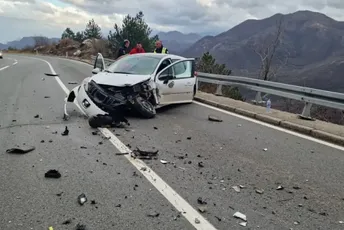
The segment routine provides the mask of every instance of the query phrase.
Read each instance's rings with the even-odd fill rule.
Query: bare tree
[[[260,69],[258,78],[265,80],[271,80],[276,77],[278,71],[286,65],[288,61],[290,55],[288,51],[287,46],[283,41],[284,27],[284,22],[282,15],[277,21],[275,31],[271,33],[264,37],[253,44],[253,49],[255,53],[259,56],[261,64],[260,65]]]

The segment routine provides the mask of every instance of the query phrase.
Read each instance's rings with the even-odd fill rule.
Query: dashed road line
[[[10,66],[7,66],[0,68],[0,72],[1,71],[8,68]]]
[[[148,166],[142,161],[138,159],[134,159],[129,155],[132,151],[115,136],[109,129],[105,128],[98,128],[103,135],[114,145],[114,147],[122,153],[130,153],[124,156],[138,171],[142,173],[149,182],[171,203],[190,223],[192,225],[198,230],[218,230],[196,210],[183,198],[171,187],[159,176]],[[64,84],[58,76],[54,76],[57,82],[65,93],[68,95],[70,91]],[[43,59],[28,57],[39,60],[44,62],[48,65],[50,69],[52,74],[57,75],[51,64],[47,61]],[[84,115],[84,113],[81,109],[77,103],[75,103],[80,110]],[[146,170],[142,170],[142,168],[146,168]],[[198,220],[196,224],[196,217]]]

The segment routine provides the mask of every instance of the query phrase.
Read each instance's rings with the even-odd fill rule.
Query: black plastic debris
[[[126,152],[127,153],[115,153],[115,155],[121,156],[130,154]]]
[[[215,217],[218,221],[222,221],[223,220],[219,217],[215,216]]]
[[[98,132],[96,131],[92,131],[92,135],[98,135]]]
[[[121,207],[121,204],[118,204],[114,207]]]
[[[63,136],[67,136],[69,133],[68,127],[66,125],[64,132],[60,134]]]
[[[134,158],[142,159],[146,159],[150,160],[154,158],[152,157],[156,157],[159,151],[160,150],[152,151],[146,150],[142,150],[137,147],[137,149],[135,150],[133,150],[132,155]]]
[[[100,145],[101,145],[104,143],[102,142],[97,143]]]
[[[91,200],[91,204],[93,205],[97,204],[95,200]]]
[[[11,148],[6,150],[6,153],[17,154],[25,154],[30,152],[36,149],[34,148],[36,147],[30,147],[25,149],[21,148]]]
[[[39,118],[39,115],[38,114],[33,117],[35,118]]]
[[[61,224],[63,225],[67,225],[71,224],[72,221],[73,220],[69,219],[65,221]]]
[[[88,147],[84,146],[79,147],[82,149],[88,149],[86,148]]]
[[[187,140],[191,140],[191,137],[187,137]]]
[[[203,162],[199,162],[198,165],[201,169],[202,168],[204,167],[204,163]]]
[[[50,73],[45,73],[46,76],[52,76],[56,77],[54,76],[59,76],[59,75],[55,73],[56,74]]]
[[[53,178],[57,179],[61,177],[61,173],[58,171],[54,169],[53,169],[49,170],[49,171],[45,173],[45,178]]]
[[[204,200],[202,199],[204,198],[200,197],[197,199],[198,204],[204,205],[208,203]]]
[[[209,115],[208,118],[209,121],[220,122],[224,121],[222,119],[218,117],[213,115]]]
[[[160,215],[161,214],[156,212],[152,212],[146,215],[149,217],[159,217]]]
[[[69,84],[78,84],[78,83],[74,81],[70,81],[70,82],[67,83]]]
[[[63,192],[59,192],[61,193],[57,193],[56,196],[60,196],[58,197],[62,196]]]
[[[78,230],[86,230],[86,225],[85,225],[78,223],[75,229]]]
[[[46,141],[42,140],[41,139],[41,143],[44,143]]]
[[[158,128],[156,127],[152,127],[156,130],[158,130]]]
[[[50,96],[44,96],[45,99],[50,98]]]
[[[87,202],[87,198],[85,194],[83,193],[79,195],[78,198],[78,202],[81,206],[82,205]]]

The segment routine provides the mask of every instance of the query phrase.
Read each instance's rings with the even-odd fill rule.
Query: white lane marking
[[[138,171],[142,173],[151,184],[183,215],[197,230],[216,230],[216,228],[209,222],[196,210],[185,200],[171,187],[149,167],[142,161],[138,159],[134,159],[130,156],[131,150],[116,137],[109,129],[105,128],[98,128],[105,137],[110,138],[109,141],[122,153],[130,153],[124,156]],[[66,94],[67,96],[70,91],[59,78],[60,77],[55,77],[58,83]],[[48,61],[37,58],[33,58],[35,59],[43,61],[48,64],[52,74],[56,74],[52,66]],[[199,224],[195,223],[195,217],[201,222]],[[82,113],[84,113],[78,105],[77,105]],[[146,171],[143,171],[142,168],[146,168]]]
[[[264,126],[280,131],[286,133],[299,137],[327,146],[333,148],[343,151],[344,151],[344,147],[339,145],[338,145],[328,142],[309,136],[293,131],[269,124],[252,118],[246,117],[242,115],[231,112],[209,105],[197,101],[193,101],[193,103],[224,113],[228,115],[234,116],[251,122]]]
[[[10,66],[7,66],[0,68],[0,72],[1,71],[8,68]]]
[[[19,62],[15,59],[13,60],[16,61],[12,64],[13,66],[17,64]]]

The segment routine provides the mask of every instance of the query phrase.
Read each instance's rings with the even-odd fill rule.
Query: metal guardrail
[[[257,103],[262,103],[264,102],[261,97],[261,93],[265,93],[295,100],[302,101],[306,104],[305,105],[302,112],[299,116],[304,119],[308,119],[312,120],[311,115],[311,108],[313,104],[324,106],[337,109],[344,110],[344,94],[340,93],[305,87],[298,86],[275,82],[267,81],[245,77],[235,76],[221,75],[198,72],[197,78],[198,82],[203,82],[208,83],[217,84],[216,95],[222,95],[222,86],[225,85],[234,86],[238,86],[246,88],[257,92],[254,102]],[[116,60],[104,58],[104,61],[107,66],[111,64]],[[96,56],[92,56],[92,60],[95,60]]]

